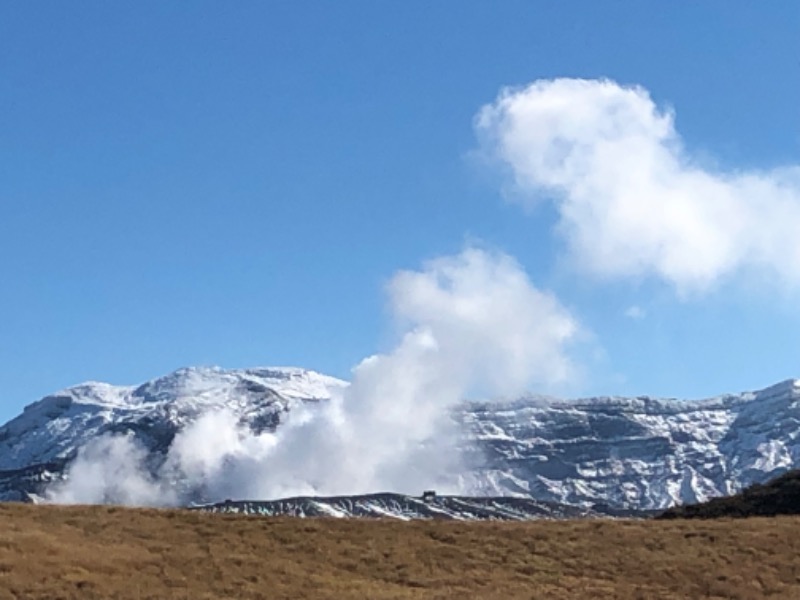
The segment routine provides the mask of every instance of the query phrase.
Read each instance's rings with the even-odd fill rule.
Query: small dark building
[[[436,499],[436,492],[432,490],[427,490],[423,492],[422,499],[425,502],[431,502]]]

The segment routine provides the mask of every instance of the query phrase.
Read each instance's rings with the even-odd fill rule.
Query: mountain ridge
[[[227,500],[214,504],[191,506],[191,510],[214,513],[271,516],[358,518],[392,518],[401,520],[424,519],[438,520],[499,521],[523,521],[537,519],[589,518],[610,517],[642,518],[652,516],[644,511],[616,510],[605,506],[582,507],[540,501],[530,498],[506,497],[472,497],[452,495],[440,495],[430,491],[418,497],[394,493],[381,492],[377,493],[339,496],[297,496],[268,501],[258,500]]]
[[[800,380],[787,379],[760,390],[696,400],[680,400],[667,398],[607,396],[570,400],[534,395],[500,401],[469,401],[452,408],[451,416],[463,431],[459,449],[470,458],[469,467],[458,475],[464,494],[480,496],[509,496],[583,507],[599,504],[621,509],[656,510],[730,494],[783,473],[800,462]],[[40,496],[54,483],[63,479],[69,465],[86,442],[108,434],[135,438],[156,463],[164,456],[178,433],[208,411],[222,409],[231,412],[242,426],[255,433],[277,431],[289,413],[342,398],[348,382],[298,367],[266,367],[228,370],[217,367],[188,367],[135,386],[114,386],[100,382],[88,382],[61,390],[27,406],[20,415],[0,427],[0,499],[23,500]],[[189,493],[185,501],[219,502],[223,497],[193,497]]]

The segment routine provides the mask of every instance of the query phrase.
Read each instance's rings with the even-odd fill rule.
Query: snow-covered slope
[[[296,403],[326,401],[339,394],[347,386],[346,382],[311,371],[294,368],[269,368],[238,370],[213,368],[186,368],[136,387],[116,387],[104,383],[90,382],[60,391],[26,407],[22,414],[0,428],[0,470],[19,469],[33,464],[55,462],[73,457],[77,448],[89,439],[107,433],[134,432],[150,449],[159,450],[168,446],[177,431],[206,411],[223,408],[231,411],[254,430],[272,429],[278,424],[281,414],[291,409]]]
[[[346,382],[311,371],[295,368],[261,368],[234,370],[203,368],[185,368],[135,387],[119,387],[93,381],[63,390],[25,407],[23,413],[0,428],[0,500],[26,500],[29,493],[38,494],[46,484],[60,477],[81,446],[106,434],[131,434],[155,456],[164,454],[180,430],[208,411],[226,409],[254,432],[274,429],[281,420],[281,416],[299,403],[318,403],[339,396],[347,386]]]
[[[800,463],[800,381],[789,380],[758,392],[723,396],[701,401],[662,400],[649,398],[594,398],[571,401],[534,397],[499,403],[468,403],[454,409],[454,418],[464,426],[463,450],[472,466],[462,474],[464,493],[482,496],[512,496],[585,506],[597,504],[636,509],[654,509],[735,492],[745,486],[768,479]],[[145,447],[156,462],[163,457],[178,432],[207,411],[224,407],[253,432],[274,430],[287,412],[301,405],[327,401],[342,394],[348,383],[307,370],[288,368],[228,370],[190,367],[136,387],[118,387],[92,382],[58,392],[27,407],[21,415],[0,428],[0,499],[22,499],[40,492],[48,482],[60,478],[81,445],[108,432],[132,435]]]
[[[538,519],[585,518],[609,516],[622,517],[643,516],[632,512],[615,511],[606,507],[587,508],[544,502],[530,498],[441,496],[428,498],[389,493],[331,497],[298,497],[269,501],[229,501],[191,508],[198,511],[269,516],[373,518],[456,520],[496,520],[517,521]]]
[[[660,400],[647,397],[629,398],[595,398],[573,401],[556,401],[532,397],[501,405],[489,403],[472,405],[461,417],[486,456],[483,466],[468,475],[474,492],[488,494],[516,494],[565,503],[606,503],[613,506],[649,509],[668,507],[678,503],[691,503],[735,492],[753,483],[763,482],[800,463],[800,381],[788,380],[755,393],[728,395],[701,401]]]

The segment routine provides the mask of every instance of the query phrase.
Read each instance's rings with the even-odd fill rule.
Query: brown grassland
[[[800,517],[786,517],[704,521],[543,521],[520,523],[399,522],[395,521],[271,518],[214,515],[185,511],[132,510],[113,507],[53,507],[0,504],[0,599],[225,599],[332,598],[340,599],[477,598],[618,598],[622,599],[691,598],[800,598]]]

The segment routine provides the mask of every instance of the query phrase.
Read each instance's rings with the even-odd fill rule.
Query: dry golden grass
[[[800,518],[783,517],[730,521],[579,521],[503,523],[411,522],[318,519],[312,520],[211,515],[184,511],[133,510],[109,507],[56,507],[1,505],[0,510],[0,599],[179,599],[334,598],[338,599],[477,598],[617,598],[621,599],[692,598],[744,599],[770,597],[785,599],[800,598]]]

